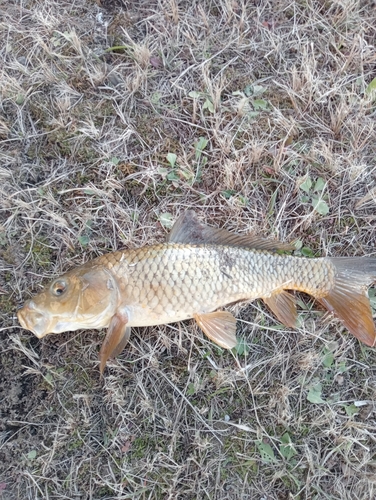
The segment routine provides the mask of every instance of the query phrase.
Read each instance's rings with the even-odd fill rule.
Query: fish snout
[[[33,332],[39,339],[43,337],[48,333],[48,328],[50,321],[48,317],[40,311],[38,309],[36,305],[32,300],[28,300],[17,312],[18,319],[22,327]]]

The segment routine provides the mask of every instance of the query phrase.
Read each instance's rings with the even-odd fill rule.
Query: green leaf
[[[311,386],[307,395],[307,400],[312,403],[317,404],[325,403],[321,396],[322,392],[322,387],[321,383],[314,384],[316,385]]]
[[[176,181],[180,180],[179,176],[178,175],[175,171],[172,171],[168,173],[167,178],[170,181]]]
[[[327,352],[324,356],[322,360],[322,364],[327,368],[330,368],[332,365],[334,360],[334,356],[332,352]]]
[[[187,181],[191,181],[193,178],[193,173],[189,171],[182,169],[180,169],[179,172]]]
[[[32,450],[27,454],[27,458],[30,460],[34,460],[35,459],[37,455],[37,451],[36,450]]]
[[[195,392],[195,387],[193,383],[188,384],[187,395],[192,396],[190,395],[194,395],[196,391]]]
[[[189,92],[189,97],[196,99],[200,97],[201,97],[202,94],[200,92],[194,91]]]
[[[207,146],[209,141],[204,137],[200,137],[198,141],[197,140],[196,145],[195,147],[196,151],[203,151],[206,147]]]
[[[261,99],[257,99],[252,101],[252,104],[255,110],[264,110],[268,109],[269,103],[268,105],[268,101]]]
[[[253,95],[254,96],[258,96],[263,94],[266,90],[266,88],[260,85],[255,84],[257,85],[248,84],[244,89],[244,92],[245,96],[249,97]]]
[[[203,109],[208,109],[210,113],[214,114],[214,106],[211,100],[210,99],[206,99],[203,105]]]
[[[18,94],[15,101],[17,105],[22,105],[25,101],[25,96],[21,94]]]
[[[261,441],[257,441],[256,444],[261,456],[261,460],[265,463],[269,463],[276,462],[277,460],[275,456],[274,452],[270,445]]]
[[[248,84],[244,89],[244,94],[246,97],[250,97],[253,93],[254,92],[252,84]],[[239,91],[238,90],[239,95],[242,95],[243,93]],[[235,95],[235,93],[232,94]]]
[[[345,361],[341,361],[343,362],[338,362],[336,366],[337,369],[340,374],[345,373],[348,369]]]
[[[176,162],[177,156],[176,154],[172,153],[168,153],[166,156],[166,158],[172,168],[174,168]]]
[[[316,181],[314,188],[314,192],[321,192],[325,188],[326,184],[325,180],[323,178],[319,177]]]
[[[304,191],[304,192],[309,193],[310,190],[312,186],[312,182],[309,176],[307,176],[305,180],[301,183],[299,187]]]
[[[306,257],[313,257],[314,255],[313,251],[310,248],[306,247],[302,247],[301,250],[301,254]]]
[[[241,205],[246,206],[248,205],[248,199],[244,196],[240,194],[238,195],[239,203],[240,201]]]
[[[368,85],[365,92],[369,95],[374,92],[376,92],[376,76]]]
[[[168,228],[168,229],[172,227],[173,223],[173,217],[171,213],[163,213],[159,215],[159,220],[163,227]]]
[[[268,207],[268,216],[270,216],[274,213],[275,209],[276,200],[278,193],[278,189],[279,188],[275,189],[270,199],[270,201]]]
[[[376,289],[374,288],[368,290],[368,294],[370,302],[371,308],[374,310],[376,310]]]
[[[118,45],[110,47],[109,47],[106,49],[105,50],[106,54],[108,52],[122,52],[128,49],[128,51],[129,49],[132,53],[133,49],[131,46],[127,45]]]
[[[241,355],[239,356],[246,355],[249,353],[249,347],[245,339],[243,338],[239,339],[238,338],[237,344],[234,349],[236,354]]]
[[[230,199],[235,193],[235,191],[230,189],[226,190],[221,192],[221,193],[226,199]]]
[[[84,247],[86,247],[89,243],[90,239],[89,236],[84,234],[84,235],[79,236],[78,239],[79,243]]]
[[[49,384],[52,386],[54,385],[54,381],[52,373],[49,370],[49,373],[48,371],[44,377],[44,380]]]
[[[254,85],[253,86],[253,95],[259,95],[263,94],[266,90],[266,88],[260,85],[256,85],[258,84]]]
[[[345,406],[345,410],[347,415],[351,417],[352,416],[359,413],[359,408],[354,404],[349,405]]]
[[[312,205],[313,209],[319,213],[319,214],[324,216],[328,214],[329,210],[329,208],[327,204],[324,200],[320,198],[312,197]]]
[[[160,101],[162,97],[162,94],[159,92],[154,92],[151,96],[151,102],[154,104],[158,104]]]
[[[279,447],[279,450],[282,456],[288,461],[297,454],[296,450],[295,450],[291,441],[291,439],[288,433],[287,432],[280,438],[281,442],[281,443]]]
[[[158,172],[163,178],[167,178],[166,177],[168,173],[168,169],[164,167],[159,167]]]
[[[300,240],[296,240],[295,243],[295,248],[296,250],[300,250],[302,248],[303,244],[304,243]]]
[[[297,305],[303,310],[309,311],[310,310],[306,303],[302,300],[302,299],[298,298],[296,300]]]
[[[371,310],[372,309],[375,313],[376,311],[376,298],[372,298],[374,299],[370,299]]]
[[[198,141],[195,145],[195,157],[196,161],[198,161],[200,157],[202,152],[206,147],[208,143],[208,141],[206,138],[202,137],[200,137]]]
[[[112,157],[111,160],[110,160],[112,164],[116,166],[117,165],[119,164],[120,160],[120,159],[116,157]]]

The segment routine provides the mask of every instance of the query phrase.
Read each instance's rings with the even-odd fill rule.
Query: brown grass
[[[316,305],[303,296],[297,331],[287,331],[260,305],[236,308],[239,335],[247,345],[246,353],[233,356],[207,341],[193,322],[135,330],[128,346],[100,381],[97,356],[104,332],[91,331],[68,333],[39,340],[18,326],[15,309],[46,281],[73,266],[108,251],[162,241],[168,229],[160,223],[162,214],[170,214],[172,222],[185,208],[194,208],[204,222],[241,232],[254,231],[287,240],[299,239],[312,255],[375,255],[376,187],[375,93],[365,91],[375,75],[376,8],[373,1],[253,1],[205,0],[197,2],[151,0],[147,2],[28,0],[2,3],[0,23],[0,190],[1,328],[0,499],[289,499],[376,499],[375,351],[362,346]],[[318,193],[330,210],[324,216],[312,207],[313,186],[307,194],[301,187],[309,176],[313,183],[321,177],[326,186]],[[172,170],[165,155],[177,154],[176,166]],[[208,143],[200,150],[200,137]]]

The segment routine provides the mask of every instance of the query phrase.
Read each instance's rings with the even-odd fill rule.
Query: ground
[[[21,0],[1,3],[0,30],[0,143],[0,260],[0,357],[0,499],[206,499],[257,500],[376,499],[376,411],[375,350],[364,346],[308,296],[299,295],[299,326],[294,330],[283,327],[261,303],[229,307],[238,317],[239,346],[232,352],[222,350],[206,339],[192,321],[167,326],[134,329],[129,345],[100,378],[97,356],[105,331],[77,331],[38,339],[18,325],[16,309],[51,278],[104,252],[163,241],[174,220],[187,208],[194,208],[202,222],[242,233],[252,232],[296,243],[296,256],[375,256],[376,149],[375,130],[376,102],[376,10],[374,1],[281,0],[277,1],[206,0],[89,1]],[[375,313],[374,289],[369,290]]]

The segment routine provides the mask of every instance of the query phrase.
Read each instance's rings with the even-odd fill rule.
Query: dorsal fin
[[[230,232],[224,229],[220,229],[207,226],[198,221],[196,214],[193,210],[188,210],[178,217],[166,241],[171,243],[194,244],[213,244],[242,247],[264,250],[274,251],[281,250],[290,251],[295,248],[293,245],[275,240],[271,240],[258,236],[250,234],[246,235],[242,235]]]

